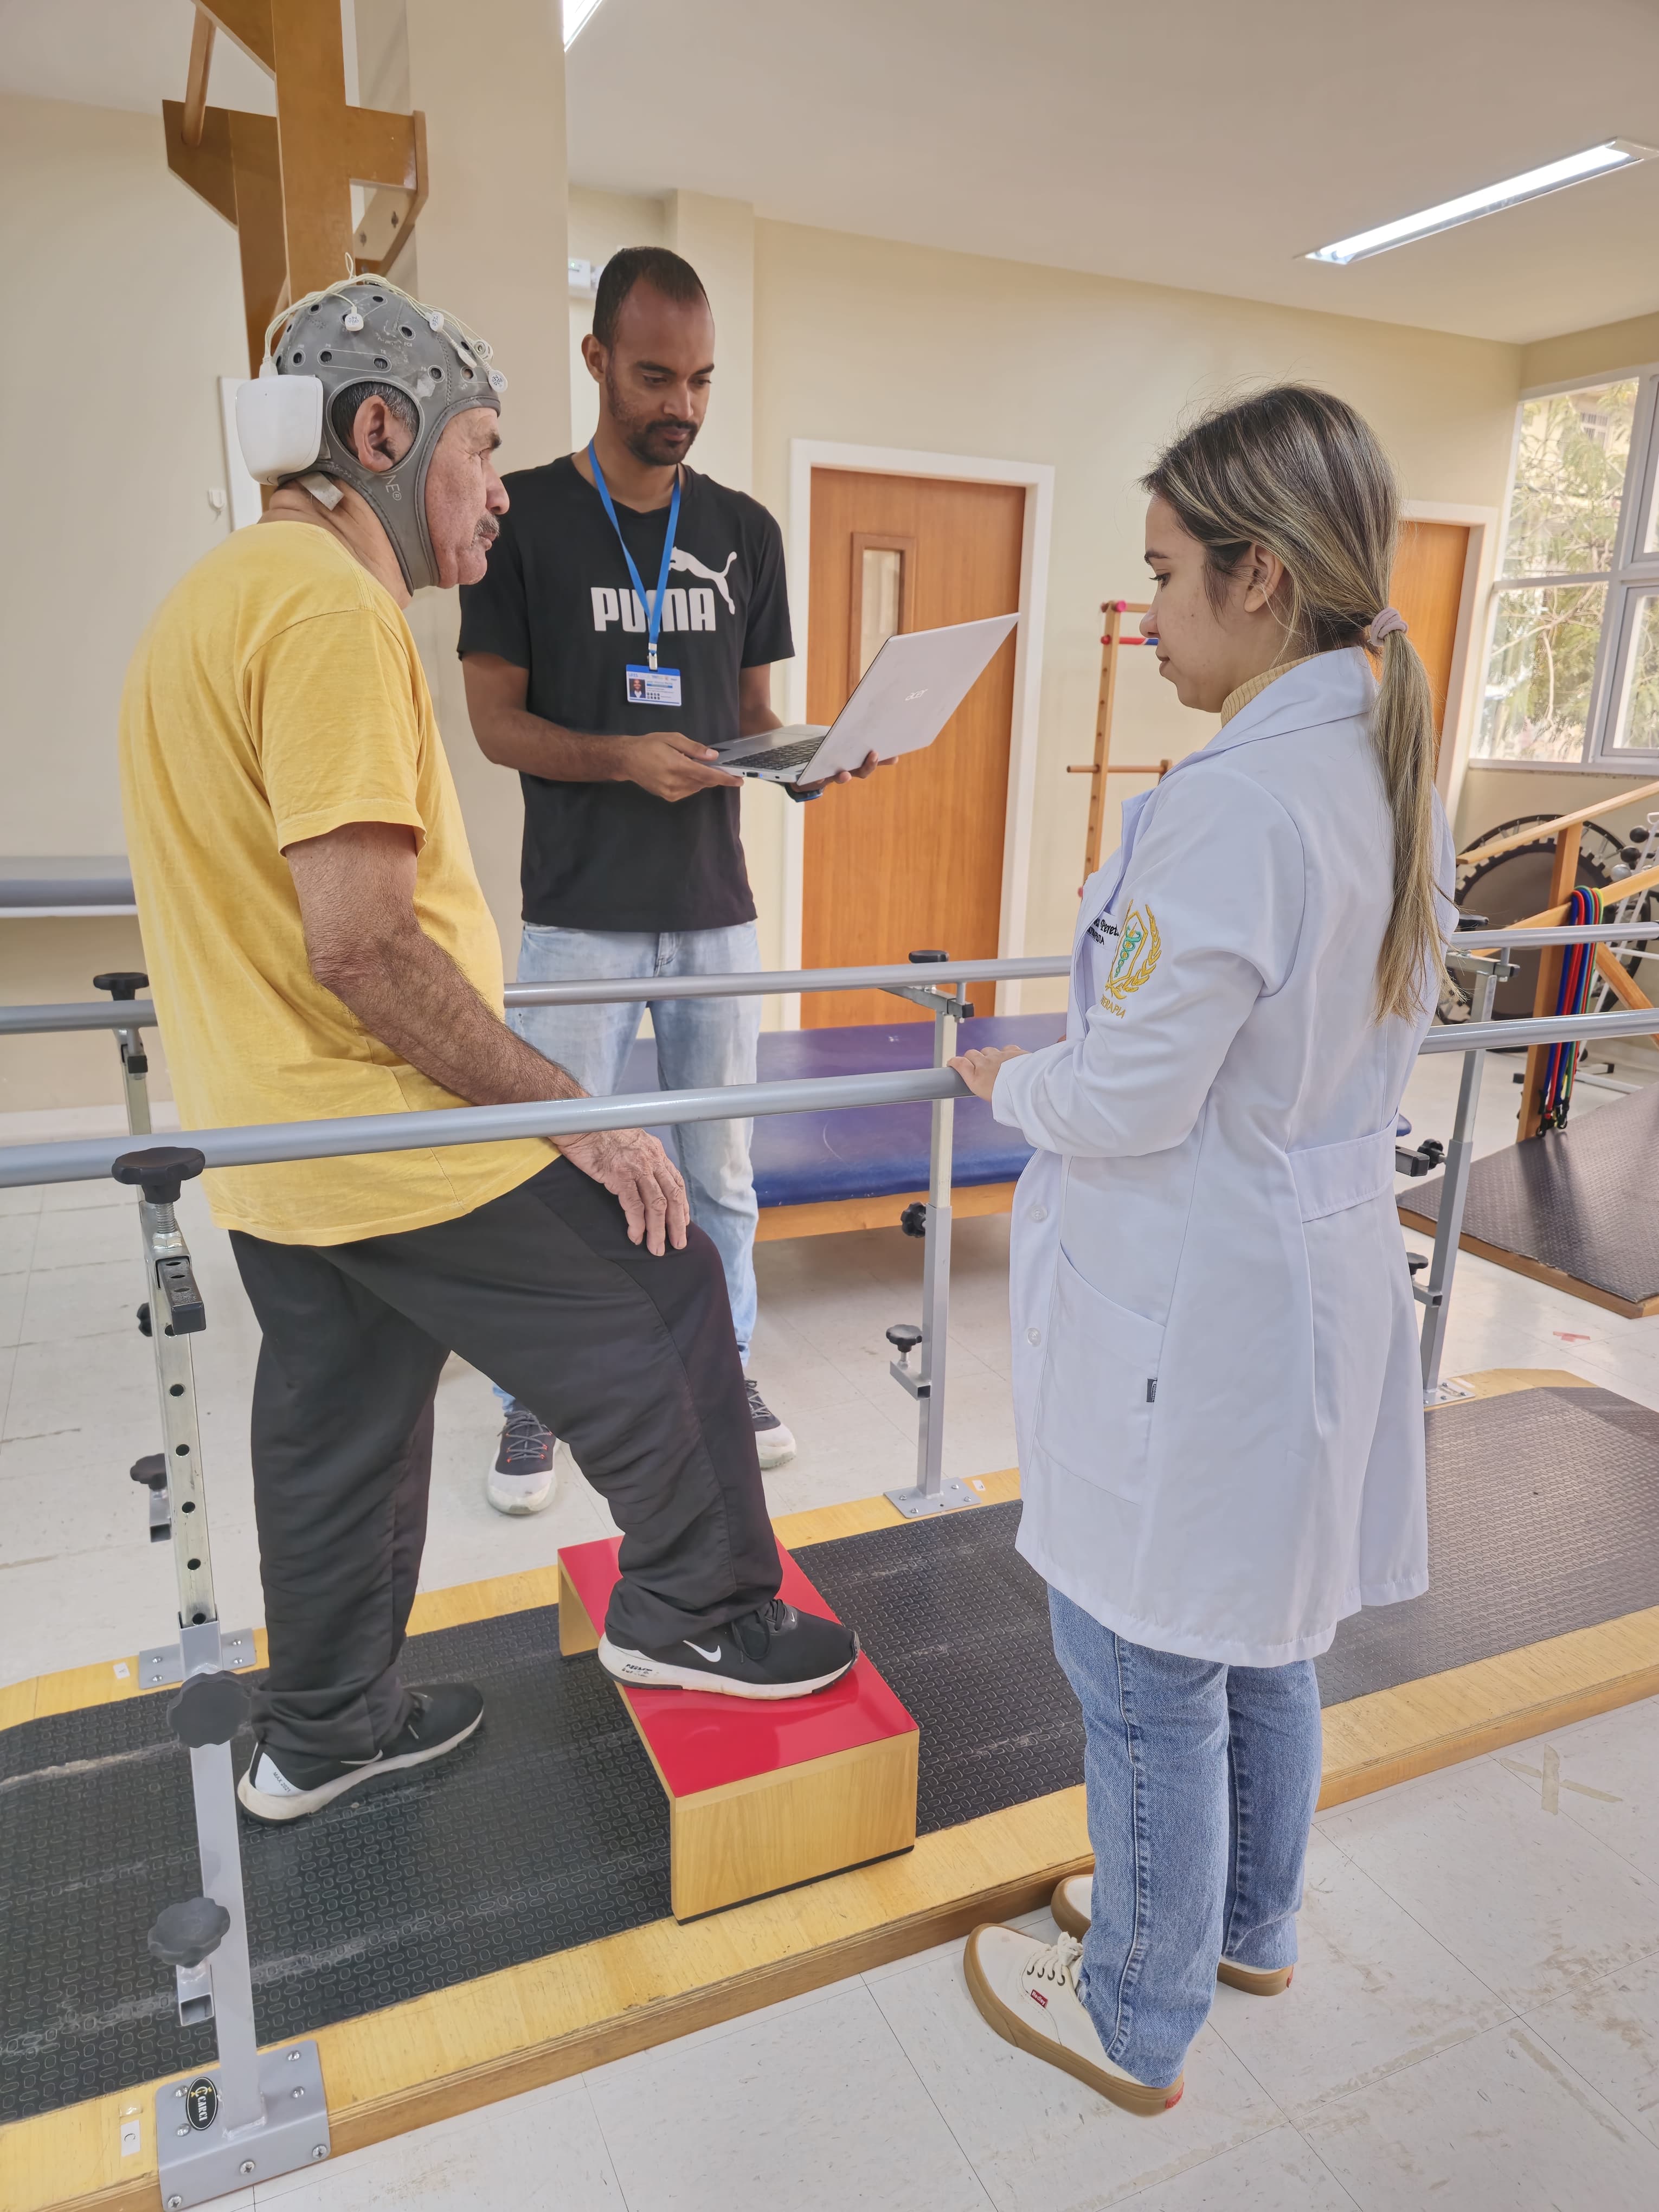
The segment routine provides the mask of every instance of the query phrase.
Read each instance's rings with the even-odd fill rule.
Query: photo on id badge
[[[680,671],[629,665],[625,671],[627,702],[634,706],[679,708],[683,704]]]

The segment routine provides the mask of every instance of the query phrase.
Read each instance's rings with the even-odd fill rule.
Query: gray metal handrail
[[[653,1000],[805,994],[854,989],[892,989],[923,982],[1013,981],[1065,976],[1070,970],[1072,956],[1065,954],[1000,959],[951,959],[918,966],[908,963],[806,970],[581,981],[508,986],[504,994],[506,1006],[647,1002]],[[142,999],[113,1004],[106,1000],[0,1006],[0,1036],[155,1027],[155,1002]],[[1452,942],[1458,951],[1492,950],[1516,943],[1538,947],[1656,937],[1659,927],[1650,921],[1528,930],[1510,927],[1460,933]]]

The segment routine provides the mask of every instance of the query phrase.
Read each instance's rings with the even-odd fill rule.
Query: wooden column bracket
[[[1122,635],[1122,616],[1148,611],[1148,603],[1103,602],[1104,629],[1101,641],[1103,651],[1093,756],[1091,763],[1069,765],[1066,773],[1090,775],[1091,782],[1085,849],[1085,878],[1096,872],[1100,864],[1105,813],[1105,781],[1111,774],[1164,776],[1173,763],[1168,757],[1153,765],[1110,763],[1109,753],[1119,650],[1146,642],[1139,636]]]
[[[338,0],[198,0],[185,99],[163,103],[168,166],[239,231],[251,373],[258,374],[267,324],[288,301],[344,278],[351,270],[385,275],[404,246],[428,193],[424,118],[349,106],[345,98],[343,52]],[[221,29],[276,81],[276,118],[209,106],[208,80],[216,34]],[[377,187],[360,222],[353,220],[353,185]]]

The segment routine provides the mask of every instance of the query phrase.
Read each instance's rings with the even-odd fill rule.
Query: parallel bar
[[[887,988],[915,981],[915,967],[905,965],[801,970],[507,986],[504,1000],[508,1007],[528,1005],[640,1003],[655,999],[771,995],[854,988]],[[154,1001],[143,999],[114,1006],[100,1001],[0,1006],[0,1036],[157,1026]],[[1522,944],[1529,948],[1659,937],[1659,924],[1633,921],[1582,927],[1498,928],[1458,933],[1454,942],[1459,952]],[[1071,971],[1068,954],[980,961],[959,960],[929,964],[928,975],[941,981],[1018,981],[1063,976]]]
[[[1443,1190],[1427,1280],[1423,1291],[1425,1309],[1420,1341],[1421,1367],[1425,1405],[1442,1401],[1441,1373],[1452,1282],[1456,1264],[1470,1170],[1473,1164],[1475,1123],[1486,1057],[1484,1050],[1475,1049],[1465,1053],[1452,1133],[1446,1153]],[[1487,1027],[1498,978],[1488,971],[1475,977],[1473,987],[1474,1026]]]
[[[368,1153],[391,1152],[515,1138],[556,1137],[593,1130],[749,1118],[757,1114],[823,1110],[963,1097],[966,1089],[954,1073],[929,1068],[876,1075],[797,1079],[781,1083],[472,1108],[173,1133],[168,1141],[200,1149],[210,1169]],[[0,1149],[0,1186],[97,1179],[106,1176],[115,1158],[132,1146],[129,1135]]]
[[[876,1075],[815,1079],[671,1092],[650,1091],[603,1099],[548,1102],[180,1133],[178,1139],[203,1151],[210,1168],[411,1150],[505,1139],[571,1134],[592,1130],[737,1119],[772,1113],[825,1110],[964,1097],[967,1090],[953,1073],[932,1068]],[[1579,1042],[1651,1034],[1652,1012],[1632,1010],[1613,1014],[1514,1020],[1431,1028],[1419,1049],[1425,1054],[1455,1054],[1557,1040]],[[0,1187],[102,1178],[131,1141],[125,1136],[0,1149]],[[131,1024],[135,1013],[130,1003],[122,1009]]]

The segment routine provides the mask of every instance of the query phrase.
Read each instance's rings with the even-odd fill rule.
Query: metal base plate
[[[177,2212],[325,2160],[331,2148],[319,2046],[307,2040],[260,2054],[258,2065],[264,2122],[232,2130],[218,2107],[217,2067],[206,2068],[183,2080],[165,2084],[156,2092],[155,2115],[160,2192],[165,2212]]]
[[[138,1680],[141,1690],[155,1690],[183,1683],[180,1645],[176,1643],[168,1646],[147,1648],[138,1653]],[[222,1668],[233,1671],[257,1665],[253,1631],[246,1630],[221,1634]]]
[[[1423,1401],[1425,1409],[1471,1399],[1476,1395],[1472,1385],[1458,1378],[1444,1380],[1425,1390]]]
[[[945,1479],[937,1494],[929,1495],[917,1486],[884,1493],[895,1509],[908,1518],[921,1518],[967,1507],[983,1505],[983,1499],[963,1483],[954,1479]]]

